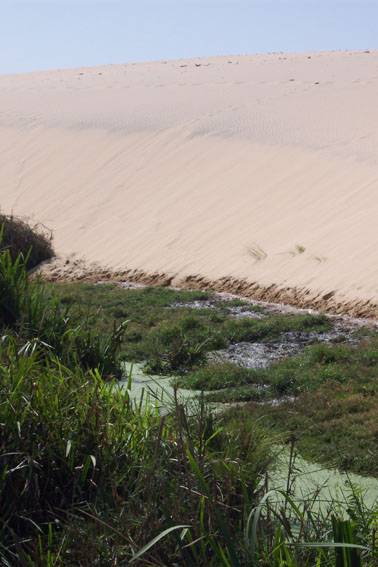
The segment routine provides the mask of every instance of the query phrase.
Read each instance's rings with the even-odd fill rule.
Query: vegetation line
[[[329,291],[313,290],[297,287],[284,287],[277,284],[265,285],[247,280],[230,277],[224,277],[212,280],[200,275],[188,275],[184,277],[179,277],[161,272],[149,273],[139,269],[125,269],[121,271],[114,271],[96,266],[86,265],[82,260],[68,260],[55,259],[41,268],[40,273],[45,281],[56,282],[78,282],[95,283],[100,281],[112,283],[123,282],[131,282],[151,286],[167,287],[172,286],[177,289],[189,289],[230,293],[249,299],[279,304],[284,304],[305,309],[312,309],[331,314],[378,320],[378,305],[375,300],[357,298],[349,300],[339,296],[334,290]]]

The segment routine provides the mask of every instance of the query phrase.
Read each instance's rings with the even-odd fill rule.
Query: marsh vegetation
[[[350,330],[351,342],[338,335],[336,343],[316,344],[317,336],[329,338],[334,323],[325,316],[276,312],[238,300],[222,301],[211,294],[155,288],[123,289],[119,286],[75,284],[50,285],[28,278],[28,253],[0,244],[0,326],[0,562],[5,565],[135,565],[294,566],[373,566],[377,558],[377,510],[352,483],[319,508],[317,492],[299,497],[291,490],[296,473],[294,455],[298,448],[307,457],[371,475],[377,474],[376,450],[377,370],[377,337],[375,331]],[[168,375],[179,385],[204,391],[197,400],[190,400],[190,411],[174,392],[164,416],[151,404],[137,404],[131,394],[132,375],[126,388],[115,387],[124,370],[124,361],[144,363],[146,371]],[[279,355],[275,363],[259,368],[247,368],[225,361],[211,359],[213,351],[225,351],[238,342],[269,345],[292,338],[297,335],[301,350],[289,358]],[[277,447],[288,442],[289,464],[285,490],[272,487],[269,472],[275,468]],[[207,403],[211,396],[219,402],[247,400],[249,404],[214,413]]]

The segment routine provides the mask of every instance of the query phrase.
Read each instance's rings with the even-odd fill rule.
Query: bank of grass
[[[21,350],[32,351],[38,348],[42,357],[42,352],[48,361],[51,354],[58,358],[61,363],[69,367],[77,366],[87,370],[94,368],[98,368],[105,378],[120,377],[122,373],[118,352],[122,343],[126,328],[126,324],[114,325],[110,331],[100,335],[88,320],[72,316],[65,308],[61,306],[58,299],[39,282],[30,283],[25,268],[24,260],[20,257],[13,262],[8,250],[0,254],[0,328],[5,338],[9,335],[19,339]]]
[[[332,326],[326,317],[319,315],[294,315],[290,314],[280,315],[266,313],[263,319],[246,318],[238,319],[232,318],[228,312],[229,305],[222,301],[215,302],[214,308],[193,309],[184,305],[193,301],[202,302],[215,297],[209,293],[193,291],[182,291],[165,288],[123,289],[118,286],[106,284],[97,285],[89,284],[59,284],[56,289],[62,304],[70,307],[71,311],[86,317],[101,332],[108,332],[112,325],[125,319],[130,321],[122,348],[122,355],[127,361],[146,362],[148,370],[156,374],[183,374],[204,363],[208,352],[217,349],[225,348],[229,343],[244,341],[274,341],[286,332],[298,332],[327,331]],[[235,300],[231,307],[239,306],[253,311],[254,307],[240,300]]]
[[[286,438],[295,438],[298,450],[306,458],[345,471],[352,471],[363,475],[378,477],[378,395],[376,378],[374,383],[359,384],[351,380],[343,384],[331,382],[324,383],[314,391],[304,393],[294,400],[288,400],[279,405],[262,407],[252,403],[244,408],[245,416],[254,419],[262,418],[266,431],[279,432]]]
[[[255,380],[256,371],[251,369],[246,368],[230,362],[213,362],[195,370],[176,380],[177,385],[182,388],[205,391],[224,390],[237,386],[245,385],[246,384],[251,385]]]
[[[238,411],[247,419],[262,419],[266,427],[284,434],[289,438],[294,435],[298,441],[298,448],[306,458],[366,475],[378,475],[378,333],[370,332],[363,338],[358,346],[339,344],[317,344],[306,347],[303,353],[276,363],[266,369],[244,369],[232,364],[211,364],[178,379],[180,387],[205,390],[207,402],[252,402]]]
[[[245,318],[241,319],[228,319],[225,324],[225,334],[229,341],[236,343],[241,342],[259,342],[276,340],[285,333],[299,333],[324,332],[331,329],[331,324],[328,318],[323,315],[301,314],[272,314],[261,320]]]
[[[226,362],[210,363],[203,367],[195,370],[177,380],[180,387],[204,391],[221,390],[243,386],[256,386],[266,389],[272,399],[285,396],[297,396],[303,393],[313,391],[325,383],[337,385],[351,383],[367,392],[374,392],[377,382],[378,360],[378,333],[371,333],[356,346],[345,344],[331,344],[318,343],[305,347],[302,353],[277,361],[267,368],[259,369],[248,369],[232,363]],[[255,400],[252,393],[250,400]]]

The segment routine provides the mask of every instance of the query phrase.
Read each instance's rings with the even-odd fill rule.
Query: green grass
[[[367,333],[358,333],[364,338],[358,346],[339,344],[316,344],[306,347],[302,354],[277,362],[266,369],[246,369],[230,363],[209,364],[178,379],[179,387],[206,391],[206,401],[223,403],[242,402],[257,402],[240,411],[247,419],[263,417],[266,426],[276,432],[284,433],[288,438],[294,435],[298,438],[298,446],[305,457],[332,466],[368,475],[378,475],[378,361],[378,334],[371,331]],[[269,405],[271,400],[282,400],[280,405]],[[265,402],[263,406],[255,404]]]
[[[38,347],[41,355],[48,360],[51,355],[58,357],[61,363],[71,367],[79,366],[87,370],[96,368],[106,377],[121,377],[121,366],[118,354],[126,329],[125,322],[115,325],[106,333],[100,334],[89,319],[82,316],[77,312],[71,316],[70,310],[61,304],[52,287],[48,287],[38,281],[30,281],[28,275],[28,257],[21,252],[14,259],[8,246],[0,251],[0,328],[5,338],[9,332],[19,342],[23,350],[32,351]]]
[[[376,331],[360,330],[356,334],[362,341],[358,347],[342,344],[314,344],[305,348],[303,353],[278,362],[266,369],[245,369],[230,363],[206,364],[206,353],[216,348],[224,348],[229,342],[242,340],[263,341],[276,340],[281,334],[289,331],[300,332],[329,330],[329,320],[323,316],[266,314],[263,319],[232,319],[223,304],[214,309],[170,308],[174,304],[212,298],[211,294],[156,288],[127,290],[111,285],[64,284],[57,287],[62,302],[74,312],[84,311],[95,329],[108,333],[115,315],[118,323],[125,318],[130,320],[125,339],[120,347],[123,357],[129,360],[145,361],[150,371],[163,374],[181,374],[177,381],[179,387],[205,391],[208,402],[256,402],[246,411],[245,419],[264,416],[266,427],[290,436],[293,432],[299,436],[298,445],[306,457],[364,474],[377,474],[378,468],[377,426],[374,416],[378,414],[377,390],[378,364],[378,340]],[[269,400],[296,398],[277,407],[270,407]],[[243,301],[236,300],[236,306],[243,306]]]
[[[378,334],[374,334],[357,346],[353,346],[345,344],[323,344],[319,343],[305,347],[302,353],[276,362],[265,369],[247,369],[232,363],[211,363],[184,376],[178,380],[179,386],[191,389],[210,391],[251,384],[263,387],[269,387],[272,399],[279,396],[297,396],[302,393],[315,390],[324,384],[331,384],[336,385],[353,383],[357,389],[374,394],[377,382],[378,360]]]
[[[299,449],[305,457],[322,463],[363,474],[378,476],[378,367],[377,363],[378,337],[372,334],[357,347],[341,345],[314,345],[306,348],[302,355],[277,363],[267,370],[252,372],[250,386],[235,387],[208,396],[210,401],[261,401],[260,392],[256,392],[257,374],[268,387],[263,393],[265,397],[296,396],[280,405],[273,407],[268,404],[263,406],[254,404],[237,411],[245,412],[245,418],[262,418],[267,427],[277,432],[285,433],[288,438],[294,435],[297,440]]]
[[[159,531],[177,523],[192,524],[192,539],[198,538],[198,493],[205,489],[198,474],[205,474],[212,505],[204,513],[204,522],[217,522],[217,486],[224,494],[220,508],[223,514],[229,504],[234,507],[242,505],[242,494],[248,494],[249,507],[253,505],[258,482],[270,459],[270,448],[263,435],[251,426],[249,437],[231,429],[224,432],[206,410],[199,408],[198,416],[187,418],[178,406],[169,417],[162,418],[151,408],[133,409],[126,391],[117,393],[106,385],[98,372],[86,373],[78,367],[71,370],[61,365],[58,359],[51,358],[48,365],[42,361],[38,350],[18,356],[18,344],[10,338],[2,343],[0,350],[0,422],[2,426],[0,432],[2,474],[0,482],[0,493],[2,504],[0,532],[5,559],[27,565],[27,558],[37,565],[39,555],[38,538],[45,540],[45,527],[52,526],[57,542],[62,543],[62,525],[79,524],[85,519],[97,531],[97,546],[101,543],[98,533],[113,541],[116,531],[122,531],[124,538],[117,542],[119,557],[127,558],[133,554],[135,540],[140,546]],[[80,536],[80,532],[71,536],[60,565],[76,565],[98,560],[98,549],[93,549],[94,557],[87,556],[87,530]],[[160,546],[161,558],[167,558],[169,546],[172,559],[176,556],[174,538]],[[230,512],[227,516],[230,529],[240,530],[242,516]],[[239,456],[243,442],[243,461],[237,471],[225,465]],[[103,520],[112,527],[104,530]],[[109,553],[105,546],[101,553]],[[218,461],[221,454],[224,465]],[[25,547],[21,540],[29,541]]]
[[[322,315],[299,314],[299,315],[282,315],[271,315],[265,319],[259,320],[245,318],[241,319],[229,319],[225,325],[225,331],[226,335],[231,342],[249,342],[270,341],[278,338],[284,333],[289,332],[304,333],[313,331],[316,332],[324,332],[330,329],[331,325],[328,318]]]
[[[269,388],[262,388],[252,384],[243,385],[210,392],[205,396],[205,400],[209,403],[211,402],[220,404],[225,403],[232,404],[236,404],[253,401],[261,403],[269,403],[271,399],[271,393]]]
[[[252,419],[262,417],[267,428],[296,438],[298,448],[304,457],[331,466],[335,466],[342,470],[351,471],[365,475],[378,477],[378,423],[377,380],[373,383],[361,384],[351,381],[344,384],[326,382],[314,391],[304,393],[293,401],[288,401],[276,407],[250,406],[245,410]]]
[[[188,302],[198,300],[206,300],[210,295],[204,292],[182,291],[177,291],[166,288],[148,288],[125,290],[118,286],[107,284],[98,285],[88,284],[60,284],[55,287],[62,304],[70,307],[72,313],[83,314],[100,333],[108,333],[115,323],[118,324],[125,320],[130,320],[122,348],[122,355],[125,360],[140,362],[151,360],[151,364],[155,364],[155,352],[154,345],[157,341],[163,343],[168,334],[184,332],[193,320],[193,310],[189,308],[171,309],[171,305],[177,302]],[[189,347],[195,348],[202,343],[204,339],[217,334],[217,327],[222,323],[224,316],[220,313],[214,313],[207,309],[195,311],[194,321],[198,322],[197,332],[190,332],[191,341]]]
[[[55,288],[63,305],[69,306],[72,312],[85,317],[101,332],[108,333],[116,320],[117,325],[126,319],[130,321],[122,348],[122,357],[129,361],[146,362],[149,370],[155,373],[170,374],[184,373],[204,363],[206,353],[214,349],[225,348],[230,342],[251,341],[269,341],[276,340],[284,333],[290,331],[298,332],[325,331],[331,327],[329,321],[325,316],[311,315],[275,315],[267,314],[263,320],[243,318],[239,319],[232,318],[227,311],[228,304],[220,301],[214,309],[192,309],[188,307],[171,307],[178,303],[206,300],[213,297],[210,293],[191,291],[179,291],[166,288],[149,288],[125,290],[118,286],[106,284],[97,285],[85,284],[60,284]],[[237,299],[230,306],[251,310],[251,306],[247,303]],[[261,306],[256,306],[257,312],[262,310]]]
[[[180,387],[190,389],[208,391],[226,389],[237,386],[248,384],[253,384],[258,374],[255,370],[245,368],[229,362],[220,362],[218,363],[210,363],[180,378],[176,381]]]
[[[37,350],[19,355],[18,346],[10,337],[0,345],[0,433],[2,472],[0,483],[1,510],[0,514],[1,560],[3,565],[57,565],[62,566],[127,564],[140,553],[140,565],[243,566],[256,561],[264,567],[280,567],[284,555],[294,567],[318,565],[349,565],[345,562],[337,564],[333,547],[331,513],[338,530],[345,520],[340,516],[338,503],[330,501],[327,511],[316,511],[311,500],[300,502],[288,501],[284,509],[274,503],[278,495],[285,499],[285,492],[275,494],[264,488],[267,470],[274,457],[274,440],[257,422],[235,416],[231,419],[213,416],[201,402],[188,416],[184,407],[173,403],[169,415],[161,416],[151,407],[135,407],[130,402],[128,392],[110,388],[96,371],[86,372],[79,368],[68,369],[52,358],[46,366]],[[360,561],[362,555],[373,565],[371,538],[374,528],[374,511],[367,508],[360,497],[353,506],[346,501],[343,507],[350,509],[347,524],[352,534],[349,539],[336,539],[364,547],[355,551]],[[329,542],[330,548],[322,548],[314,542]],[[301,547],[312,542],[315,548]]]
[[[274,365],[267,371],[268,381],[272,386],[277,395],[298,395],[303,392],[316,389],[326,383],[336,385],[353,382],[357,388],[369,388],[369,384],[373,388],[376,383],[378,364],[377,356],[378,336],[377,336],[356,347],[345,345],[334,345],[318,344],[307,347],[301,355],[286,360]]]

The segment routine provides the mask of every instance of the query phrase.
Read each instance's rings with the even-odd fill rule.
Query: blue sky
[[[302,51],[348,49],[378,49],[378,0],[113,0],[0,0],[0,74],[43,69],[199,56],[280,51]]]

